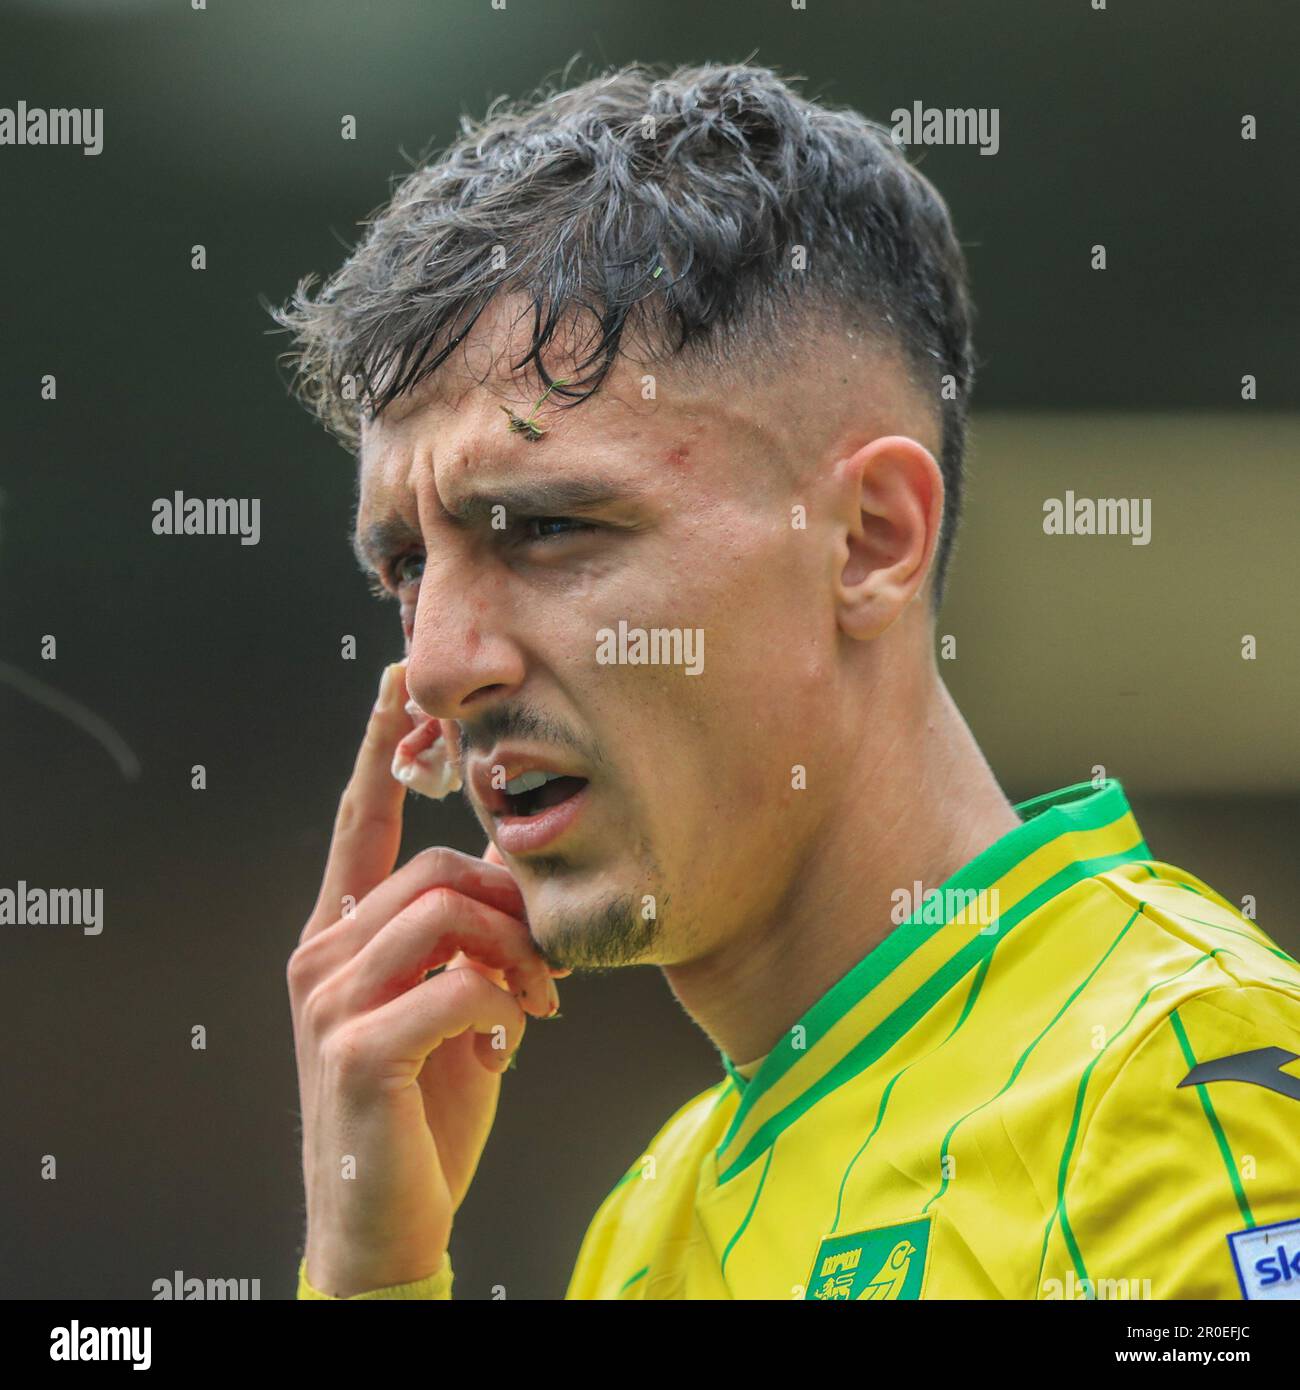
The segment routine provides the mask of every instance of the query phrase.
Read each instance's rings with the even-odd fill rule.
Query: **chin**
[[[574,970],[610,968],[621,965],[645,963],[659,940],[660,920],[642,916],[642,897],[616,889],[599,892],[578,892],[553,880],[537,888],[523,887],[531,937],[538,951],[550,966]]]

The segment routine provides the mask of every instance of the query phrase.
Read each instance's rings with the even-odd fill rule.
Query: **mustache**
[[[486,752],[508,739],[530,740],[570,749],[592,764],[600,764],[605,761],[598,746],[549,716],[522,706],[503,706],[487,712],[475,720],[451,721],[458,732],[459,760],[462,764],[475,751]]]

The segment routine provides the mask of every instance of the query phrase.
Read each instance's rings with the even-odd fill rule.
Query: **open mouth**
[[[555,844],[578,824],[594,793],[588,779],[546,763],[549,759],[547,752],[521,748],[499,747],[469,766],[469,779],[475,804],[491,819],[490,836],[502,854],[519,856],[554,849]]]
[[[535,770],[524,773],[506,784],[503,795],[505,806],[501,814],[514,818],[529,818],[558,805],[577,795],[587,784],[587,779]]]

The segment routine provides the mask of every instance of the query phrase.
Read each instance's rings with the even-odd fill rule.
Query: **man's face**
[[[479,319],[465,360],[454,353],[427,385],[386,412],[363,431],[358,537],[399,598],[408,645],[407,688],[426,713],[460,725],[466,795],[521,885],[534,940],[553,965],[588,967],[644,961],[665,966],[701,958],[755,916],[771,917],[815,837],[826,803],[811,787],[834,770],[839,719],[829,520],[819,518],[817,496],[797,492],[795,461],[816,412],[807,380],[786,390],[727,393],[678,369],[655,371],[655,399],[645,400],[643,369],[622,359],[592,398],[564,411],[545,401],[537,412],[540,441],[512,431],[502,405],[526,419],[541,391],[501,365],[520,356],[510,315],[500,307]],[[509,792],[529,770],[565,774],[547,790]]]

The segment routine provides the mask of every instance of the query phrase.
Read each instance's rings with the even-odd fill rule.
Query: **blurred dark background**
[[[1154,854],[1197,873],[1234,901],[1254,894],[1263,926],[1295,953],[1300,747],[1297,731],[1297,449],[1296,82],[1300,12],[1270,3],[953,3],[571,4],[214,0],[197,13],[187,0],[13,0],[0,7],[0,105],[104,107],[104,150],[0,147],[0,402],[0,885],[101,885],[107,925],[95,938],[70,927],[0,929],[0,1296],[147,1298],[161,1276],[260,1277],[263,1297],[292,1297],[303,1231],[295,1074],[283,968],[314,897],[333,811],[383,663],[402,655],[395,616],[370,598],[348,551],[353,462],[286,398],[261,297],[281,303],[304,272],[330,273],[411,158],[501,93],[519,97],[579,54],[573,82],[612,62],[754,61],[886,123],[898,105],[998,107],[1002,149],[927,148],[918,159],[947,199],[971,261],[980,354],[969,503],[939,630],[959,639],[948,683],[1014,800],[1088,778],[1097,763],[1122,780]],[[672,1110],[721,1076],[717,1055],[652,969],[567,981],[562,1022],[532,1025],[452,1244],[457,1297],[560,1297],[588,1218]],[[1041,501],[1064,491],[1152,498],[1153,543],[1042,536]],[[188,496],[261,498],[261,542],[154,536],[151,503],[180,489]],[[467,810],[412,800],[406,844],[483,848]],[[50,705],[62,696],[107,722],[141,765],[130,779],[103,746]],[[40,1180],[43,1154],[58,1156],[58,1181]],[[342,634],[357,635],[358,660],[340,660]],[[192,764],[207,766],[208,790],[190,790]],[[1104,274],[1088,266],[1096,242],[1109,248]],[[1258,400],[1241,400],[1242,375],[1257,376]],[[1241,661],[1244,633],[1258,638],[1258,660]],[[344,114],[357,117],[356,142],[339,139]],[[190,1050],[193,1025],[207,1027],[207,1051]],[[192,245],[207,247],[207,270],[190,269]],[[57,376],[57,400],[40,399],[44,374]]]

